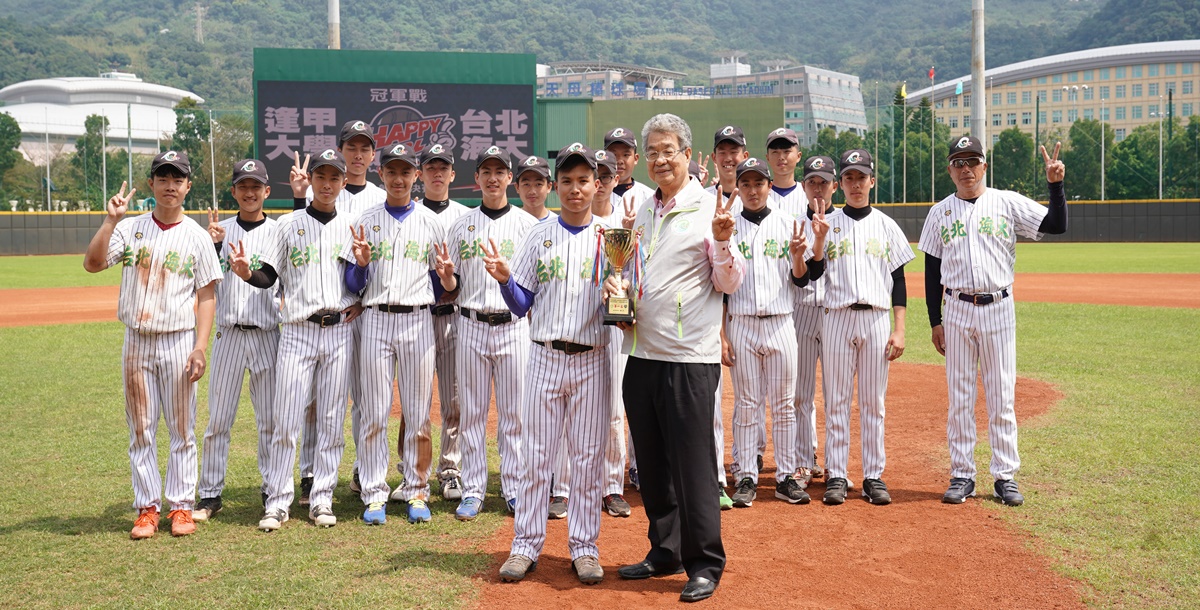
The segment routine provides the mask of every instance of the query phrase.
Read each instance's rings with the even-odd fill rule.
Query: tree
[[[1070,172],[1067,178],[1070,182],[1071,194],[1085,200],[1100,200],[1101,146],[1101,123],[1093,119],[1082,119],[1074,122],[1069,131],[1068,141],[1061,153],[1061,158]],[[1110,166],[1115,134],[1110,126],[1104,125],[1105,167]],[[1052,152],[1052,146],[1047,143],[1047,150]]]
[[[991,167],[993,183],[996,188],[1026,193],[1030,192],[1032,171],[1036,171],[1033,164],[1034,146],[1032,138],[1015,126],[1001,132],[991,150]],[[1075,168],[1071,168],[1072,176]]]
[[[1146,124],[1135,129],[1123,140],[1115,145],[1112,155],[1112,163],[1107,172],[1108,180],[1107,184],[1108,196],[1113,199],[1155,199],[1158,195],[1158,166],[1159,126],[1155,124]]]
[[[210,123],[209,112],[200,108],[193,98],[184,98],[174,108],[176,115],[176,126],[171,145],[172,150],[186,152],[192,167],[192,186],[189,200],[194,203],[202,201],[208,202],[211,197],[212,179],[208,162],[208,142],[210,131]],[[208,207],[211,203],[202,205],[197,203],[195,208]]]
[[[17,150],[20,145],[22,133],[18,122],[6,113],[0,113],[0,178],[9,170],[15,166],[22,157],[21,153]],[[4,188],[4,182],[0,180],[0,188]]]

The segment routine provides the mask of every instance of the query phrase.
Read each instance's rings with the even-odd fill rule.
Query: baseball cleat
[[[764,464],[763,457],[760,453],[756,458],[757,472],[761,474],[764,469]]]
[[[204,498],[199,501],[192,513],[193,520],[197,522],[205,522],[218,513],[222,508],[222,500],[220,496],[210,498]]]
[[[596,557],[588,555],[589,556],[582,556],[572,561],[572,569],[576,574],[581,583],[589,585],[597,584],[603,580],[604,572]]]
[[[637,468],[630,467],[628,473],[630,483],[636,490],[640,491],[640,480]]]
[[[802,489],[806,489],[811,482],[813,478],[812,470],[806,467],[798,467],[793,476]]]
[[[442,481],[441,491],[442,497],[446,500],[461,500],[462,496],[461,478],[457,476],[453,476]]]
[[[386,523],[386,511],[384,502],[373,502],[368,505],[363,514],[363,521],[368,525],[382,525]]]
[[[409,523],[428,523],[431,519],[431,512],[425,500],[415,499],[409,502],[408,511],[408,519]]]
[[[525,556],[513,554],[508,557],[499,570],[499,575],[502,581],[509,582],[514,582],[522,580],[527,574],[536,570],[537,562]]]
[[[159,517],[159,512],[157,508],[153,507],[145,507],[140,510],[130,534],[131,539],[136,540],[146,539],[154,536],[158,529]]]
[[[621,494],[609,494],[603,498],[603,506],[607,513],[615,517],[629,517],[631,514],[631,507]]]
[[[516,502],[515,498],[511,498],[506,501],[506,508],[509,515],[515,515],[516,507]]]
[[[879,479],[867,478],[863,482],[862,496],[870,503],[880,505],[891,504],[891,497],[884,482]]]
[[[808,504],[811,499],[809,494],[805,492],[798,480],[790,476],[786,476],[784,480],[778,483],[776,487],[775,494],[776,498],[792,504]]]
[[[996,480],[994,484],[994,496],[999,499],[1007,506],[1019,506],[1023,504],[1024,498],[1020,492],[1017,483],[1013,480]]]
[[[288,521],[289,517],[288,513],[277,509],[266,512],[258,524],[258,529],[265,532],[270,532],[279,529],[284,522]]]
[[[551,496],[548,511],[548,519],[562,519],[566,517],[567,513],[567,508],[568,498],[561,496]]]
[[[942,502],[952,504],[961,504],[965,502],[967,498],[976,496],[975,483],[973,479],[956,477],[951,479],[950,485],[948,489],[942,497]]]
[[[825,471],[820,466],[817,462],[814,455],[813,467],[811,470],[813,479],[820,479],[825,477]]]
[[[407,502],[403,489],[403,484],[394,488],[389,497],[389,500],[395,502]]]
[[[478,516],[483,502],[479,498],[469,497],[465,497],[460,503],[455,512],[456,519],[463,521],[468,521],[473,520]]]
[[[833,477],[827,482],[826,491],[823,497],[823,503],[830,505],[839,505],[844,503],[846,499],[848,488],[848,482],[845,478],[837,477]]]
[[[732,499],[733,506],[741,508],[751,507],[756,497],[756,484],[754,480],[749,477],[744,477],[738,484]]]
[[[308,506],[310,503],[310,498],[313,485],[313,477],[301,477],[301,490],[299,498],[299,506]]]
[[[315,526],[326,528],[335,526],[337,522],[336,517],[330,507],[325,505],[320,505],[311,508],[309,515]]]
[[[191,510],[183,509],[171,510],[167,517],[171,520],[171,534],[176,537],[185,536],[195,533],[196,527]]]
[[[355,469],[352,474],[352,479],[349,487],[350,491],[356,494],[361,494],[362,490],[361,482],[359,476],[359,472]]]
[[[728,496],[724,488],[722,486],[719,491],[719,501],[721,510],[729,510],[733,508],[733,503],[732,499]]]

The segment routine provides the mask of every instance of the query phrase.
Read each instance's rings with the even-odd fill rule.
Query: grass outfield
[[[0,256],[0,289],[20,289],[92,286],[115,286],[120,284],[120,273],[114,270],[93,274],[83,270],[83,255],[56,255],[52,256]]]

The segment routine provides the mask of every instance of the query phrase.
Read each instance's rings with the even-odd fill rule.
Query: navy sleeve
[[[355,294],[361,294],[366,287],[368,276],[368,268],[364,267],[360,267],[355,263],[346,262],[344,272],[344,281],[346,286],[349,291]]]
[[[1065,192],[1064,181],[1049,184],[1050,197],[1047,215],[1043,219],[1039,227],[1038,232],[1047,234],[1058,235],[1066,232],[1068,223],[1068,216]]]
[[[519,317],[525,317],[534,302],[535,295],[516,282],[510,277],[509,281],[500,285],[503,298],[511,311]]]
[[[943,289],[941,275],[941,258],[925,253],[925,292],[927,308],[931,328],[942,324],[942,317],[941,310]]]

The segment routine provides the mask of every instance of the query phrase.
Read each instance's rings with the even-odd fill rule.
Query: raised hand
[[[631,195],[627,195],[622,200],[623,209],[622,226],[626,229],[633,229],[637,216],[637,210]]]
[[[209,210],[208,214],[209,220],[207,230],[211,237],[214,244],[218,244],[224,241],[226,232],[224,227],[219,224],[219,211],[214,208]]]
[[[804,223],[798,220],[794,220],[793,231],[789,248],[793,261],[804,262],[804,255],[808,249],[807,239],[804,230]]]
[[[707,183],[711,172],[708,170],[712,157],[711,153],[708,155],[704,156],[703,161],[700,165],[700,169],[699,182],[703,185]]]
[[[1050,184],[1063,181],[1065,174],[1065,166],[1063,162],[1058,159],[1061,148],[1061,142],[1056,142],[1053,154],[1053,156],[1049,155],[1044,145],[1040,146],[1040,151],[1043,157],[1045,163],[1047,180]]]
[[[366,239],[365,231],[365,227],[360,224],[358,234],[352,225],[349,229],[351,233],[352,239],[351,249],[356,261],[357,266],[362,267],[367,267],[371,261],[372,256],[371,245]]]
[[[822,242],[828,234],[830,226],[826,218],[825,210],[827,209],[827,202],[819,198],[815,200],[821,205],[814,213],[812,221],[812,227],[814,235],[818,242]]]
[[[455,272],[455,265],[449,254],[449,249],[446,243],[442,242],[441,244],[433,244],[435,255],[435,271],[439,277],[444,288],[450,291],[457,287],[457,282],[454,276]],[[448,289],[447,286],[453,286]]]
[[[510,276],[510,271],[507,258],[499,253],[499,249],[493,238],[489,238],[490,250],[486,244],[483,248],[484,254],[483,260],[485,265],[485,270],[495,279],[502,284],[507,282]]]
[[[724,197],[719,188],[716,194],[717,199],[715,212],[712,222],[712,231],[714,240],[719,241],[728,241],[732,235],[734,225],[734,221],[731,210],[734,201],[738,196],[738,190],[735,188],[728,198],[723,201]]]
[[[291,168],[289,178],[294,198],[306,197],[310,182],[308,174],[308,170],[310,159],[310,155],[306,154],[302,165],[300,161],[299,151],[295,151],[295,157],[294,164]]]
[[[230,263],[230,268],[236,276],[247,282],[251,277],[250,260],[246,253],[242,242],[238,241],[236,246],[230,246],[230,252],[231,256]]]
[[[114,222],[121,220],[128,210],[128,205],[136,192],[136,188],[134,188],[126,195],[124,190],[128,187],[128,183],[123,181],[120,191],[108,201],[107,206],[108,219]]]

